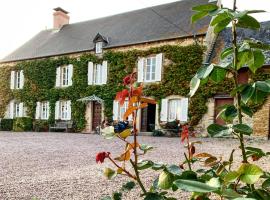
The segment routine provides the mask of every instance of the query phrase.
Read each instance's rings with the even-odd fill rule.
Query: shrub
[[[0,130],[5,131],[11,131],[13,127],[13,119],[2,119],[0,125]]]
[[[158,130],[154,130],[153,132],[153,136],[159,137],[164,136],[166,135],[162,132],[164,131]]]
[[[14,120],[13,127],[13,131],[31,131],[33,127],[33,122],[32,118],[26,117],[20,117],[22,118],[17,118]]]
[[[34,131],[39,132],[47,132],[49,129],[49,125],[48,121],[44,120],[37,120],[33,123],[33,127]]]

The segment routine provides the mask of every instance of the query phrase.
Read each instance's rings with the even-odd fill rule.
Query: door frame
[[[94,105],[93,102],[95,101],[90,101],[86,104],[85,117],[86,123],[85,128],[83,132],[86,133],[93,133],[94,131],[92,127],[93,125],[93,112],[94,108],[93,110]],[[101,104],[101,122],[103,121],[105,117],[104,114],[104,103],[99,102],[97,102]]]

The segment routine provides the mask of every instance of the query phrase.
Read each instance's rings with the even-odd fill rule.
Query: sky
[[[7,55],[16,49],[30,39],[36,34],[42,30],[52,28],[53,17],[52,19],[53,8],[60,7],[70,12],[70,23],[73,23],[97,18],[147,7],[177,1],[175,0],[1,0],[0,5],[0,23],[1,27],[0,36],[0,59]],[[267,13],[254,15],[261,21],[265,21],[270,20],[270,0],[237,0],[237,5],[240,10],[253,9],[263,9],[267,11]],[[232,7],[232,0],[222,0],[223,6]]]

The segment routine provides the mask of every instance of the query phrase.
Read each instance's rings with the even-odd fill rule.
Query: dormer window
[[[97,54],[102,53],[102,49],[103,50],[102,48],[103,46],[103,42],[97,42],[95,48],[95,50]]]
[[[98,33],[93,40],[93,42],[95,46],[95,53],[97,54],[99,54],[103,53],[103,46],[104,48],[107,44],[108,46],[108,38],[105,37],[99,33]]]

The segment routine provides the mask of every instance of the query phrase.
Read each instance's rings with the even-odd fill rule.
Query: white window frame
[[[69,86],[69,69],[67,65],[63,66],[61,68],[61,85],[62,87],[66,87]]]
[[[60,101],[60,119],[63,120],[67,120],[68,118],[68,101]]]
[[[10,79],[11,79],[10,85],[10,89],[22,89],[24,85],[24,77],[23,70],[18,70],[16,71],[11,71],[11,75]]]
[[[49,117],[49,102],[47,101],[43,102],[41,102],[40,105],[40,118],[43,120],[47,120]]]
[[[20,85],[21,81],[20,79],[21,79],[20,73],[22,72],[20,71],[16,71],[15,74],[15,89],[20,89]]]
[[[18,102],[14,102],[14,116],[15,118],[20,117],[20,103]]]
[[[102,84],[103,69],[103,65],[101,64],[96,64],[94,65],[93,76],[93,84],[96,85],[102,85],[103,83]]]
[[[96,42],[95,47],[95,51],[97,54],[102,53],[103,49],[103,42]]]
[[[157,63],[156,56],[150,56],[152,57],[147,57],[145,60],[144,64],[144,68],[143,71],[144,69],[143,76],[144,76],[143,78],[144,82],[155,82],[156,80],[156,66],[157,68],[156,63]],[[149,73],[149,77],[147,80],[147,76]]]
[[[169,122],[177,120],[181,120],[179,118],[181,110],[181,99],[169,99],[168,102],[168,115],[167,117]]]

